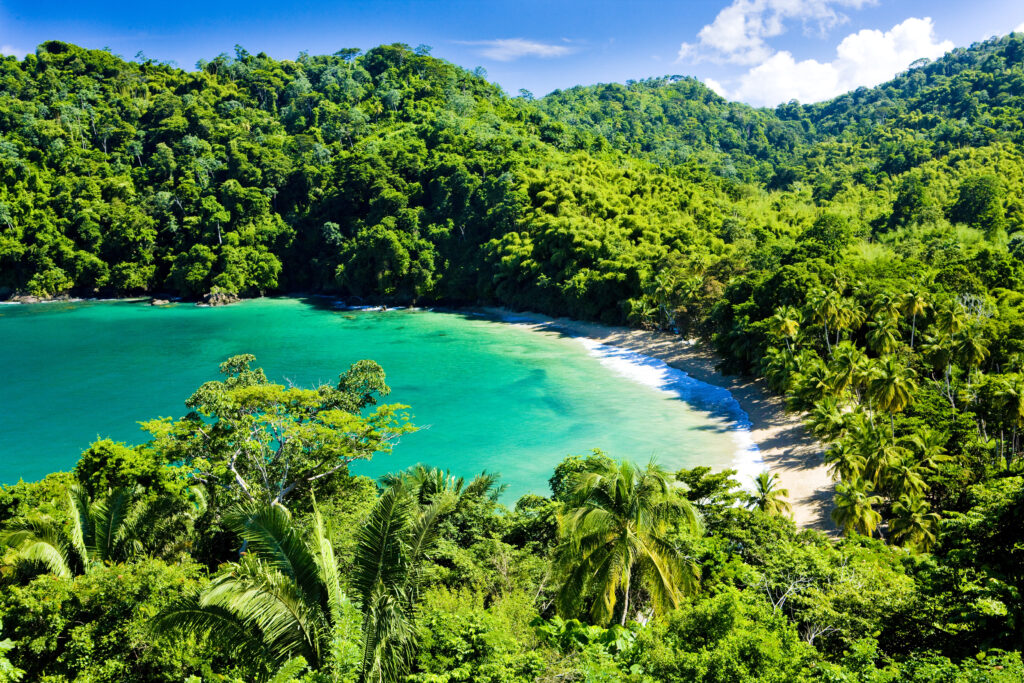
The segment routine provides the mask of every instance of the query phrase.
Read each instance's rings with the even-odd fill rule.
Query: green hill
[[[552,498],[528,497],[503,512],[488,476],[465,487],[440,472],[416,471],[384,492],[342,470],[311,474],[335,456],[337,425],[366,425],[358,413],[386,386],[372,362],[314,393],[272,385],[241,356],[223,365],[229,380],[202,386],[183,421],[147,423],[154,439],[136,447],[97,441],[74,473],[0,490],[0,615],[12,622],[16,664],[57,680],[177,680],[221,670],[252,680],[313,665],[312,680],[374,680],[377,657],[417,681],[635,680],[1020,681],[1024,618],[1020,528],[1024,503],[1024,36],[1015,33],[915,65],[891,82],[817,104],[758,109],[725,101],[693,79],[675,77],[568,89],[535,101],[508,97],[480,76],[399,44],[280,62],[239,48],[188,71],[49,41],[23,60],[0,58],[0,296],[175,294],[187,297],[315,291],[382,301],[499,304],[704,338],[720,351],[723,369],[759,376],[807,418],[836,482],[833,520],[846,538],[836,541],[782,519],[784,493],[767,477],[752,498],[721,474],[614,469],[601,454],[564,461],[552,479]],[[336,530],[329,544],[312,503],[297,503],[294,520],[276,508],[239,508],[238,433],[256,450],[289,444]],[[597,537],[585,521],[587,506],[608,506],[622,536]],[[173,534],[143,523],[143,511],[165,504]],[[165,654],[150,647],[152,617],[163,614]],[[231,623],[238,638],[224,644],[206,638],[214,624]],[[268,433],[284,423],[298,435],[294,442]],[[104,546],[96,539],[104,524],[121,535]],[[269,486],[265,460],[247,466]],[[9,669],[0,640],[0,682]]]

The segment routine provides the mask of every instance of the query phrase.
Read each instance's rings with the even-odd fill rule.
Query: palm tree
[[[420,505],[427,506],[439,496],[455,499],[474,497],[485,497],[496,500],[505,489],[506,485],[499,485],[499,476],[484,471],[474,477],[467,486],[464,478],[453,475],[450,471],[427,467],[420,463],[402,472],[385,474],[380,480],[384,487],[402,486]]]
[[[887,316],[876,316],[868,325],[867,339],[872,349],[877,353],[881,355],[889,354],[896,350],[899,344],[899,337],[896,318]]]
[[[679,548],[668,538],[675,528],[691,534],[699,533],[702,525],[694,507],[671,486],[669,475],[652,462],[642,469],[628,461],[603,467],[597,466],[581,475],[565,511],[560,516],[560,544],[557,550],[557,562],[566,576],[557,600],[559,610],[567,615],[578,612],[585,597],[594,597],[590,612],[595,623],[606,624],[614,617],[620,596],[619,622],[624,625],[630,614],[629,604],[634,577],[638,578],[651,598],[656,611],[677,607],[683,594],[696,586],[697,567],[682,555]]]
[[[828,440],[833,440],[841,434],[845,426],[844,416],[837,399],[832,396],[826,396],[814,405],[809,414],[807,422],[810,431],[816,436]]]
[[[829,335],[829,326],[836,321],[836,317],[842,304],[841,298],[838,292],[831,290],[817,289],[809,298],[808,304],[812,318],[823,326],[827,350],[830,356],[832,347]]]
[[[918,466],[924,470],[935,471],[940,463],[953,459],[947,454],[946,447],[948,437],[944,432],[924,427],[918,428],[915,433],[904,440],[915,453],[918,461]]]
[[[947,300],[935,309],[935,326],[939,333],[951,336],[960,332],[964,323],[960,304],[955,300]]]
[[[857,448],[844,439],[831,445],[825,454],[825,460],[828,465],[831,476],[833,480],[851,481],[860,477],[865,468],[865,460]]]
[[[957,357],[969,368],[979,367],[984,360],[989,355],[988,344],[980,330],[975,329],[971,330],[965,330],[955,335],[954,340],[954,351]]]
[[[890,524],[893,541],[923,551],[929,550],[935,543],[937,536],[936,532],[941,516],[931,511],[927,503],[918,497],[903,495],[893,506],[892,510],[894,516]]]
[[[834,388],[831,382],[832,378],[825,363],[814,354],[812,361],[804,363],[801,371],[794,381],[795,388],[791,395],[791,403],[798,408],[807,408],[815,405],[826,397],[834,394]]]
[[[238,562],[230,563],[202,593],[187,596],[158,614],[153,628],[162,633],[187,633],[215,639],[221,647],[248,660],[264,664],[264,671],[300,656],[315,669],[330,661],[359,675],[360,681],[396,681],[408,670],[416,640],[411,618],[418,598],[420,563],[434,546],[438,503],[422,508],[400,484],[384,490],[357,536],[357,546],[350,581],[362,610],[362,629],[358,611],[342,590],[338,563],[314,500],[313,525],[308,537],[303,539],[283,506],[245,502],[225,516],[224,524],[238,535],[247,548]]]
[[[841,393],[851,389],[859,397],[861,387],[865,379],[867,364],[867,356],[859,347],[848,341],[844,341],[836,345],[829,367],[833,374],[832,383],[836,392]]]
[[[890,413],[891,427],[894,435],[894,424],[893,415],[906,409],[913,402],[913,393],[918,389],[913,374],[892,357],[886,357],[878,363],[869,382],[868,391],[873,407],[877,410]]]
[[[784,306],[776,309],[775,313],[769,321],[769,328],[774,335],[785,340],[788,351],[792,351],[792,340],[794,340],[799,332],[802,319],[802,315],[797,308],[790,306]]]
[[[868,536],[872,535],[881,521],[881,516],[873,507],[882,503],[881,497],[872,495],[873,486],[868,482],[861,480],[848,481],[836,485],[835,506],[831,514],[832,519],[843,529],[844,533],[848,535],[854,532],[858,532]]]
[[[1008,419],[1013,425],[1013,432],[1011,442],[1011,453],[1015,453],[1017,449],[1017,433],[1019,428],[1024,425],[1024,375],[1014,374],[1004,378],[997,391],[996,398],[1006,414]]]
[[[106,497],[91,500],[82,485],[74,484],[68,490],[67,495],[70,517],[70,529],[48,516],[30,517],[22,528],[8,532],[0,538],[2,544],[14,549],[16,562],[27,565],[42,566],[47,572],[64,577],[86,573],[107,562],[125,562],[141,554],[144,550],[141,538],[145,531],[154,532],[159,536],[159,529],[168,527],[177,521],[178,514],[167,514],[167,499],[150,500],[143,497],[134,488],[122,487],[111,490]]]
[[[888,293],[881,293],[873,298],[871,309],[876,318],[895,318],[899,315],[900,309],[900,303],[896,300]]]
[[[864,478],[877,487],[887,481],[891,471],[907,459],[908,452],[890,436],[876,430],[876,436],[862,442],[862,453],[865,457],[866,464],[863,473]]]
[[[915,498],[922,496],[929,488],[922,475],[923,470],[918,463],[914,462],[912,457],[904,457],[904,458],[887,466],[882,475],[890,500],[908,496]]]
[[[792,506],[788,501],[789,491],[779,487],[780,482],[777,473],[762,472],[754,480],[754,491],[750,498],[748,506],[752,508],[756,508],[769,515],[776,516],[792,516]]]
[[[153,623],[155,630],[167,634],[186,633],[215,640],[218,646],[249,661],[279,666],[299,656],[316,669],[328,659],[331,641],[343,638],[358,638],[355,610],[341,589],[338,567],[320,515],[314,503],[314,525],[309,538],[304,540],[283,506],[245,502],[224,516],[224,524],[241,538],[246,548],[239,561],[228,564],[203,592],[183,597],[158,614]]]
[[[436,523],[444,502],[438,499],[423,507],[399,484],[385,490],[357,538],[352,584],[363,610],[362,632],[363,636],[360,669],[363,681],[397,681],[407,672],[412,660],[415,646],[414,613],[419,601],[423,563],[436,547]]]
[[[900,298],[900,308],[904,315],[909,315],[912,319],[912,332],[910,344],[912,350],[914,347],[914,342],[916,331],[916,321],[917,317],[925,312],[929,306],[928,301],[919,289],[910,289]]]

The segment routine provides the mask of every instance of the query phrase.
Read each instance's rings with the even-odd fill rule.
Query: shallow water
[[[669,469],[701,464],[719,467],[756,460],[745,437],[746,416],[725,390],[702,383],[643,356],[584,340],[535,331],[478,316],[415,310],[385,311],[337,311],[326,305],[295,299],[260,299],[222,308],[202,308],[185,304],[159,308],[136,302],[81,302],[0,307],[0,430],[5,440],[0,455],[0,483],[36,479],[51,471],[72,468],[80,453],[93,439],[107,437],[134,444],[147,438],[136,422],[159,416],[182,416],[186,397],[203,382],[218,377],[217,365],[230,355],[252,352],[272,380],[304,385],[333,381],[354,361],[370,357],[383,365],[393,391],[388,401],[408,404],[420,431],[404,437],[393,453],[356,466],[355,472],[375,476],[421,462],[470,476],[484,469],[500,472],[510,501],[527,492],[546,493],[551,470],[565,455],[600,448],[615,457],[645,461],[653,457]]]

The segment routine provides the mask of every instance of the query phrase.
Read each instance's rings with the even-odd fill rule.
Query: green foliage
[[[849,537],[835,542],[786,520],[786,494],[768,474],[745,494],[729,473],[620,466],[600,451],[563,460],[551,477],[552,498],[529,496],[505,510],[497,474],[470,479],[424,466],[387,478],[381,494],[372,481],[348,477],[348,464],[388,450],[410,428],[397,405],[375,405],[389,391],[380,366],[360,360],[333,385],[305,389],[272,384],[248,355],[232,358],[188,400],[189,416],[146,423],[153,439],[140,447],[97,440],[72,473],[0,488],[0,609],[7,639],[0,643],[0,681],[22,668],[31,680],[301,679],[306,680],[663,680],[1008,681],[1022,678],[1021,546],[1024,403],[1024,37],[1015,33],[914,65],[888,83],[821,103],[758,110],[724,101],[694,79],[675,77],[577,88],[513,100],[475,74],[399,44],[279,61],[238,48],[187,72],[145,59],[133,62],[51,40],[24,59],[0,58],[0,296],[172,292],[188,297],[307,290],[385,301],[499,304],[704,338],[715,347],[726,370],[760,375],[807,419],[837,483],[833,520]],[[179,637],[155,639],[148,625],[156,613]],[[208,632],[228,637],[213,650]]]

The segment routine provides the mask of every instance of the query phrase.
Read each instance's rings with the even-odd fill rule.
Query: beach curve
[[[783,398],[771,392],[762,379],[723,374],[714,369],[719,356],[702,342],[684,339],[669,333],[611,326],[500,308],[484,308],[485,312],[505,321],[527,326],[540,331],[556,332],[587,340],[586,345],[600,357],[614,356],[614,349],[622,349],[661,361],[698,381],[727,390],[745,414],[749,424],[739,426],[753,446],[743,460],[737,462],[740,481],[749,486],[749,477],[766,469],[778,475],[782,488],[788,490],[795,523],[801,527],[833,532],[835,528],[828,516],[832,505],[833,482],[824,463],[822,446],[807,432],[800,415],[787,411]]]

